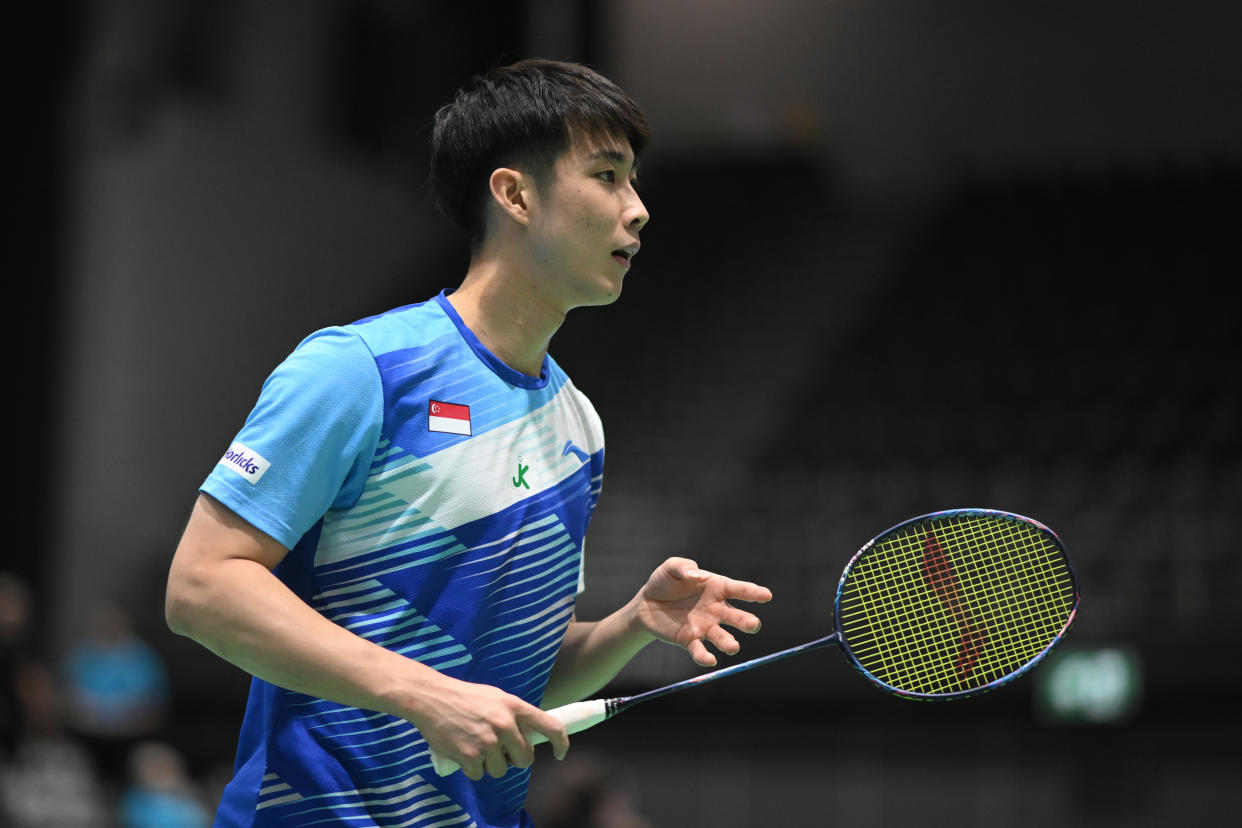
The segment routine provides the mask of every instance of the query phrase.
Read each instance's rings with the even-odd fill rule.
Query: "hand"
[[[740,651],[740,643],[722,624],[749,634],[757,633],[761,625],[757,616],[732,606],[730,600],[766,603],[772,599],[771,590],[753,583],[734,580],[699,569],[694,561],[682,558],[670,558],[654,572],[635,598],[637,619],[657,639],[682,646],[701,667],[716,666],[717,660],[703,642],[708,641],[721,652],[732,655]]]
[[[569,740],[563,723],[555,717],[515,696],[493,687],[444,677],[446,684],[444,691],[437,694],[431,715],[415,723],[438,755],[452,759],[471,780],[479,781],[485,774],[498,778],[506,774],[510,766],[525,768],[533,764],[534,756],[529,734],[540,733],[551,743],[557,760],[563,759],[569,747]]]

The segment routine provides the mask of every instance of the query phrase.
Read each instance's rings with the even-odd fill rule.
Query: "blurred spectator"
[[[79,741],[65,731],[63,715],[63,696],[56,684],[54,672],[33,663],[23,674],[17,696],[21,700],[24,725],[20,738],[8,762],[0,770],[0,825],[24,828],[104,828],[110,824],[105,796],[99,784],[90,755]]]
[[[106,782],[119,785],[126,779],[126,763],[131,750],[141,741],[153,735],[162,723],[168,704],[168,680],[162,660],[154,649],[136,635],[126,614],[115,604],[100,601],[90,613],[86,631],[68,653],[65,669],[69,723],[94,754]]]
[[[183,757],[171,746],[157,742],[143,742],[135,748],[130,758],[130,783],[120,802],[120,828],[205,828],[210,824],[211,818],[199,794],[187,773]]]
[[[32,612],[32,598],[26,582],[11,573],[0,573],[0,761],[9,761],[23,738],[26,725],[25,705],[21,696],[25,677],[29,672],[34,662],[28,638]]]
[[[590,758],[579,754],[542,771],[538,786],[533,786],[529,810],[539,828],[652,828],[652,824],[638,813],[627,790],[607,768]]]

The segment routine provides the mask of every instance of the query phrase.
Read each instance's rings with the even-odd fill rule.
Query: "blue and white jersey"
[[[602,482],[603,432],[594,408],[549,356],[538,379],[513,371],[483,347],[442,294],[435,299],[310,336],[270,376],[249,419],[201,489],[292,550],[275,572],[299,596],[326,617],[357,634],[462,680],[490,684],[538,705],[582,585],[582,545]],[[216,826],[529,826],[523,808],[530,772],[513,768],[507,776],[474,783],[459,773],[441,779],[431,768],[427,745],[417,730],[403,719],[313,698],[253,680],[232,780],[223,795]]]

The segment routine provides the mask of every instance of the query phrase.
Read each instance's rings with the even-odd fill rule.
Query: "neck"
[[[521,269],[503,266],[498,258],[482,253],[473,259],[461,285],[448,299],[462,319],[483,345],[509,367],[530,376],[539,376],[550,341],[565,319],[565,312],[548,303],[534,288],[532,280],[525,278]]]

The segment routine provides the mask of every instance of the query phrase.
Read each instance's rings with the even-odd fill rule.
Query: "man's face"
[[[605,138],[593,140],[578,140],[556,160],[548,180],[537,185],[539,209],[532,214],[530,238],[541,285],[548,291],[548,296],[567,311],[572,307],[608,304],[620,296],[622,281],[639,246],[639,233],[650,217],[635,189],[636,161],[627,140]]]

